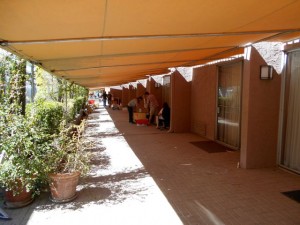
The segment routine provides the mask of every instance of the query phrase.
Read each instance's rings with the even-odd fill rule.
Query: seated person
[[[163,128],[167,129],[170,125],[170,108],[166,102],[162,104],[164,105],[163,106],[162,108],[158,114],[158,116],[156,118],[156,126],[157,124],[156,128],[160,128],[164,129]]]
[[[119,110],[120,109],[120,105],[119,105],[117,100],[113,100],[112,106],[111,106],[113,110]]]

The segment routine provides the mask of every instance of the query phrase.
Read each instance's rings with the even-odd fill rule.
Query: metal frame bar
[[[78,42],[99,41],[103,41],[122,40],[126,40],[149,39],[154,39],[177,38],[193,38],[206,37],[229,36],[234,36],[254,34],[263,34],[276,33],[299,32],[300,28],[297,29],[289,29],[269,30],[253,31],[237,32],[233,32],[211,33],[205,33],[183,34],[176,34],[154,35],[147,35],[125,36],[115,36],[93,37],[72,38],[60,39],[50,39],[30,40],[26,40],[10,41],[8,40],[0,41],[0,45],[4,46],[11,45],[16,45],[20,44],[24,45],[27,44],[42,44],[53,43],[74,42]]]

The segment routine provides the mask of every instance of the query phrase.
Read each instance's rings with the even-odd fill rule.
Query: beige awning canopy
[[[168,68],[175,67],[199,65],[207,62],[242,53],[245,44],[263,41],[287,41],[300,37],[300,1],[290,0],[253,0],[249,1],[237,0],[187,0],[183,1],[169,0],[154,0],[150,1],[130,0],[55,0],[48,1],[30,0],[23,1],[14,0],[0,0],[0,41],[1,47],[36,63],[55,75],[89,88],[118,85],[142,79],[149,75],[168,73]]]

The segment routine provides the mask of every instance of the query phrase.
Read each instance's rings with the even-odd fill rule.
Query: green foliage
[[[81,96],[76,98],[75,97],[74,108],[76,112],[76,113],[80,113],[78,112],[83,108],[86,101],[87,101],[86,97]]]
[[[76,114],[74,107],[74,99],[68,99],[67,104],[68,105],[64,105],[65,107],[65,112],[64,110],[65,116],[65,120],[66,118],[67,122],[71,122],[74,118]]]
[[[4,161],[0,165],[0,185],[8,190],[14,191],[16,195],[19,190],[19,183],[28,190],[35,190],[35,193],[39,193],[39,190],[35,188],[38,181],[45,180],[45,174],[41,172],[44,168],[44,164],[47,160],[44,153],[45,152],[49,151],[51,144],[51,138],[46,134],[40,128],[35,126],[30,119],[26,118],[22,115],[15,113],[9,113],[19,107],[15,105],[2,105],[0,112],[0,146],[1,152],[5,152]]]
[[[65,173],[78,171],[83,175],[89,171],[89,165],[90,155],[87,149],[91,148],[92,143],[82,137],[85,122],[84,121],[79,125],[71,125],[67,126],[65,120],[60,124],[58,133],[51,136],[44,126],[36,126],[36,118],[29,116],[25,117],[19,114],[11,113],[12,108],[19,108],[16,106],[11,106],[7,105],[0,109],[0,147],[1,151],[5,152],[4,162],[0,163],[0,186],[4,187],[8,190],[12,190],[17,195],[20,182],[28,191],[33,189],[35,194],[39,194],[39,187],[43,184],[47,183],[49,173]]]
[[[22,114],[26,113],[25,112],[25,83],[28,78],[29,78],[26,74],[26,61],[16,56],[11,54],[8,54],[2,58],[0,63],[1,81],[1,92],[0,97],[2,100],[6,98],[8,101],[13,102],[18,102],[20,105]]]
[[[65,80],[60,78],[56,78],[45,72],[40,69],[37,69],[36,76],[36,80],[38,88],[37,89],[37,93],[35,97],[35,101],[39,101],[41,99],[48,101],[55,101],[63,103],[64,111],[64,116],[67,121],[72,121],[81,108],[84,102],[86,102],[88,94],[88,90],[87,89]]]
[[[89,90],[83,87],[76,85],[75,84],[74,91],[74,97],[75,99],[79,97],[81,97],[85,98],[85,102],[87,100],[88,96]]]
[[[7,54],[0,59],[0,83],[1,87],[0,96],[0,153],[5,153],[3,157],[4,161],[0,163],[0,186],[13,191],[16,195],[20,189],[20,184],[28,190],[34,190],[34,193],[38,194],[41,183],[46,183],[49,172],[71,172],[76,170],[84,174],[89,170],[89,155],[86,150],[91,144],[82,138],[82,134],[84,127],[84,123],[79,126],[74,125],[67,127],[66,123],[62,123],[63,119],[68,118],[72,120],[86,100],[88,93],[87,89],[61,79],[55,78],[39,69],[36,74],[37,78],[38,92],[34,102],[28,105],[26,111],[26,116],[21,115],[25,111],[24,107],[25,91],[25,82],[28,78],[25,72],[25,60],[20,59],[16,56]]]
[[[35,96],[35,100],[43,99],[51,101],[51,100],[56,101],[57,101],[57,98],[55,94],[56,88],[56,79],[54,78],[49,74],[45,71],[38,67],[37,68],[35,72],[36,84],[37,88],[37,92]]]
[[[60,132],[55,138],[53,144],[52,151],[48,151],[46,156],[47,158],[47,168],[49,173],[69,173],[77,171],[84,175],[89,171],[90,165],[90,153],[86,150],[92,147],[92,142],[85,139],[82,136],[85,124],[85,120],[79,125],[74,125],[66,126],[65,122],[62,123],[60,127]]]
[[[27,104],[26,111],[27,118],[28,117],[33,117],[33,122],[35,126],[39,126],[42,129],[47,133],[50,134],[54,134],[59,132],[59,126],[63,119],[63,108],[62,103],[51,101],[47,101],[40,99],[33,103]]]
[[[74,99],[70,99],[69,102],[68,101],[70,119],[74,119],[75,117],[80,111],[83,107],[86,101],[86,98],[84,97],[78,97]]]

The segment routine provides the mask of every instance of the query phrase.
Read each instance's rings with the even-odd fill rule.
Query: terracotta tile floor
[[[300,225],[300,204],[284,196],[281,192],[300,189],[300,176],[276,168],[247,170],[237,168],[239,152],[208,153],[194,146],[189,142],[205,140],[198,136],[190,133],[176,134],[158,130],[154,127],[138,126],[128,123],[127,111],[100,108],[89,116],[89,125],[86,136],[95,140],[97,147],[92,150],[93,155],[92,170],[89,176],[81,181],[78,198],[73,202],[59,205],[49,202],[49,193],[44,193],[29,206],[25,208],[5,211],[14,219],[7,222],[0,220],[0,224],[10,225],[81,224],[87,225],[92,224],[129,224],[174,225],[178,224],[233,225]]]

